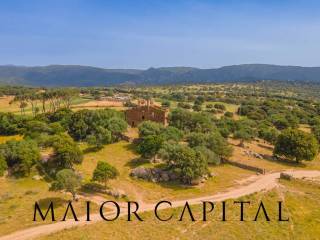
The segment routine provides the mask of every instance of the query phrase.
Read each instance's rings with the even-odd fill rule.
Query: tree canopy
[[[106,189],[107,180],[116,178],[119,174],[118,170],[117,169],[106,162],[99,161],[93,173],[93,175],[92,180],[104,183],[105,189]]]
[[[40,154],[39,149],[37,145],[34,141],[30,140],[20,140],[22,141],[11,140],[0,146],[0,154],[5,158],[7,165],[10,169],[11,174],[20,177],[29,175],[31,167],[38,161],[40,160]]]
[[[206,159],[204,155],[199,151],[197,151],[187,146],[179,145],[174,146],[167,146],[165,152],[166,158],[168,162],[168,167],[177,174],[180,180],[184,183],[190,184],[192,180],[199,178],[206,174],[208,170],[208,164]]]
[[[279,136],[276,142],[274,150],[274,155],[283,156],[290,160],[294,160],[297,162],[304,160],[310,161],[314,159],[318,152],[319,146],[315,137],[311,134],[295,129],[287,129],[282,132]]]
[[[76,174],[73,170],[69,169],[61,169],[56,175],[56,179],[52,184],[50,190],[56,191],[57,190],[64,190],[72,194],[74,201],[76,198],[76,191],[81,185],[81,179],[80,175]]]

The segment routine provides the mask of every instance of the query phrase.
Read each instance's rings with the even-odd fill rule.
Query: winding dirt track
[[[272,173],[264,175],[260,175],[255,178],[254,181],[246,185],[238,187],[239,188],[230,189],[225,192],[209,196],[182,200],[172,202],[172,207],[176,207],[183,206],[187,200],[189,204],[200,204],[204,201],[210,201],[217,202],[240,197],[264,190],[269,190],[277,186],[277,180],[280,176],[280,172],[276,173]],[[91,215],[91,222],[86,222],[84,217],[79,218],[78,222],[71,220],[33,227],[25,230],[18,231],[8,235],[0,237],[0,240],[23,240],[32,239],[40,236],[47,235],[66,229],[75,227],[79,227],[91,224],[98,222],[102,220],[99,214]],[[294,178],[309,178],[320,177],[320,171],[295,170],[289,170],[284,172],[291,174]],[[145,204],[139,203],[140,205],[139,213],[147,211],[150,211],[154,209],[155,204]],[[121,211],[120,216],[123,216],[127,214],[127,210],[125,206],[121,204]],[[116,212],[110,212],[109,214],[105,214],[107,218],[112,218]],[[161,209],[169,208],[169,205],[160,205],[164,207],[160,208]]]

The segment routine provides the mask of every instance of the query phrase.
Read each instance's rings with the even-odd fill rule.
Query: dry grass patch
[[[210,167],[210,169],[216,176],[210,179],[202,185],[196,187],[184,186],[177,182],[169,183],[155,183],[132,178],[129,175],[132,169],[139,166],[152,166],[151,164],[139,159],[139,155],[134,152],[134,146],[126,142],[122,141],[117,143],[108,145],[98,152],[89,153],[85,155],[83,163],[76,168],[84,175],[85,179],[90,180],[98,161],[105,161],[116,167],[120,171],[120,176],[114,180],[110,180],[109,185],[111,187],[121,189],[125,191],[130,199],[133,199],[146,202],[154,202],[163,199],[182,199],[192,197],[208,195],[223,191],[227,188],[237,184],[237,180],[242,179],[254,174],[253,172],[234,167],[229,165],[225,165]]]
[[[19,102],[13,102],[11,105],[10,103],[14,98],[14,96],[7,96],[3,97],[0,97],[0,112],[9,112],[19,114],[21,113],[21,109],[19,107]],[[72,101],[71,105],[75,105],[84,104],[89,101],[91,100],[89,99],[79,97],[75,97]],[[32,114],[30,103],[25,109],[25,113],[28,114]],[[37,101],[37,105],[41,110],[42,104],[40,101]],[[49,103],[46,104],[46,109],[50,108],[49,107]]]
[[[12,136],[0,136],[0,144],[6,143],[7,141],[14,140],[20,140],[24,137],[20,135],[14,135]]]
[[[13,232],[19,230],[35,226],[36,225],[52,223],[50,219],[43,221],[33,222],[34,204],[38,202],[45,212],[52,200],[55,207],[55,213],[57,220],[61,220],[65,212],[66,206],[68,202],[72,197],[63,193],[57,192],[48,192],[49,186],[45,181],[39,180],[34,180],[30,178],[14,179],[0,178],[0,236],[8,234]],[[84,215],[85,211],[85,203],[82,199],[77,202],[73,202],[74,208],[78,216]]]
[[[245,147],[238,146],[240,141],[239,140],[229,139],[228,141],[232,144],[234,149],[233,154],[230,160],[261,168],[263,168],[267,171],[280,171],[288,169],[320,169],[320,154],[312,161],[304,161],[300,164],[296,164],[296,162],[277,161],[272,159],[273,151],[273,146],[267,143],[262,140],[256,140],[249,143],[245,143]],[[259,154],[264,158],[262,159],[252,156],[248,156],[245,152],[251,151]]]
[[[207,222],[200,221],[192,222],[186,215],[184,220],[180,222],[178,220],[182,209],[180,208],[174,210],[168,209],[161,212],[161,216],[168,216],[173,212],[174,216],[172,220],[167,222],[162,222],[156,219],[152,212],[143,213],[142,215],[144,222],[135,221],[131,222],[127,222],[124,218],[111,222],[101,222],[96,224],[64,231],[37,239],[40,240],[49,240],[57,239],[64,240],[69,239],[82,240],[111,238],[115,240],[136,239],[152,239],[156,240],[169,239],[179,239],[183,240],[200,239],[208,240],[217,239],[229,240],[250,239],[288,240],[295,239],[317,239],[320,234],[319,222],[320,214],[320,209],[316,207],[320,205],[320,189],[318,185],[297,181],[288,182],[286,181],[280,181],[284,187],[263,193],[259,193],[240,198],[240,200],[252,202],[246,209],[244,222],[239,221],[239,206],[233,206],[233,199],[227,202],[228,207],[227,214],[228,221],[224,222],[221,221],[221,208],[219,204],[215,208],[214,213],[210,214]],[[263,215],[260,215],[257,222],[252,221],[257,211],[258,203],[262,200],[272,221],[268,222],[264,220]],[[284,201],[284,217],[290,217],[290,222],[277,222],[277,201]],[[200,206],[192,206],[193,212],[197,220],[202,219],[202,212]],[[296,194],[297,190],[304,194]]]

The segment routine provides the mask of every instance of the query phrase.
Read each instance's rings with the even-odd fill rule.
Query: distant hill
[[[262,64],[244,64],[242,65],[235,65],[212,69],[203,69],[187,67],[173,67],[151,68],[146,70],[130,69],[106,69],[87,66],[67,65],[55,65],[36,67],[12,66],[13,65],[0,66],[0,84],[36,86],[45,86],[49,87],[58,86],[106,86],[123,84],[144,85],[170,84],[189,83],[231,82],[247,82],[263,80],[307,81],[320,83],[320,67],[283,66]]]

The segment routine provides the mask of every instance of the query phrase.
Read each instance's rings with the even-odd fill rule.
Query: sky
[[[320,66],[320,1],[280,0],[256,1],[202,0],[136,0],[63,0],[0,0],[0,65],[8,64],[32,66],[58,64],[85,65],[108,68],[134,68],[145,69],[151,67],[178,66],[189,66],[203,68],[213,68],[227,65],[255,63],[308,66]]]

